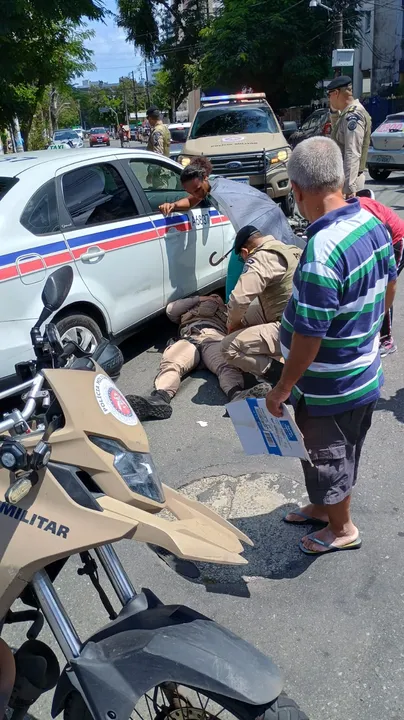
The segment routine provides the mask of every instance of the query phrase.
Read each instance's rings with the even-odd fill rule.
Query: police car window
[[[190,133],[190,138],[195,139],[210,136],[257,133],[265,132],[274,133],[278,133],[279,131],[275,118],[269,107],[248,107],[230,106],[223,107],[215,106],[199,112],[196,117]]]
[[[41,187],[32,197],[27,204],[21,216],[21,224],[25,227],[32,233],[36,235],[41,235],[59,232],[60,229],[56,196],[55,181],[51,180]]]
[[[114,166],[107,164],[98,164],[79,168],[65,174],[62,182],[64,202],[75,227],[87,227],[106,222],[114,222],[130,218],[139,215],[131,196],[122,178]]]
[[[158,212],[161,204],[168,202],[170,203],[188,196],[188,194],[183,190],[180,179],[180,172],[160,161],[135,159],[129,161],[130,167],[146,195],[153,212]]]

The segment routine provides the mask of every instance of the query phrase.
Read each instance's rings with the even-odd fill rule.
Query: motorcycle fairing
[[[118,720],[127,720],[140,698],[154,687],[164,682],[173,682],[216,694],[219,704],[221,695],[234,701],[234,712],[237,716],[237,703],[246,703],[256,706],[269,705],[282,691],[283,679],[279,671],[269,658],[225,628],[188,607],[178,605],[164,606],[148,591],[144,591],[127,607],[123,609],[119,617],[89,638],[79,657],[71,660],[69,670],[65,669],[56,689],[52,711],[53,718],[60,713],[72,688],[69,678],[69,672],[75,675],[74,685],[80,688],[90,707],[94,720],[105,720],[109,711]]]

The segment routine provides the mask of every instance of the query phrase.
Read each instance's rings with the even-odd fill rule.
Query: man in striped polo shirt
[[[285,522],[319,524],[321,529],[302,538],[299,546],[303,552],[314,554],[361,547],[360,533],[350,517],[350,497],[357,478],[359,458],[383,380],[379,351],[379,331],[385,312],[393,302],[396,280],[396,267],[391,239],[386,227],[373,215],[361,207],[357,198],[345,202],[342,192],[344,177],[342,157],[338,147],[330,138],[316,137],[302,142],[293,152],[288,165],[288,171],[300,211],[310,223],[307,242],[294,277],[293,295],[284,313],[281,328],[281,345],[285,365],[280,381],[267,396],[267,407],[276,417],[282,414],[281,404],[290,396],[295,407],[296,421],[303,435],[312,463],[302,462],[310,504],[286,515]]]

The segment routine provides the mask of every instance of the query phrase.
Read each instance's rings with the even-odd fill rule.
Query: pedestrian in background
[[[371,133],[371,117],[359,101],[354,99],[352,91],[352,79],[348,76],[340,76],[332,80],[328,85],[327,90],[332,118],[332,138],[337,142],[343,157],[345,179],[343,189],[346,198],[351,197],[364,188],[365,180],[365,171]]]
[[[394,254],[397,270],[397,277],[401,272],[404,265],[403,251],[404,245],[404,222],[392,209],[377,201],[369,197],[359,197],[360,205],[366,209],[374,215],[386,226],[390,233],[392,239]],[[380,332],[380,354],[382,358],[390,354],[396,352],[397,348],[392,334],[393,306],[386,312]]]
[[[300,213],[310,222],[307,232],[308,241],[295,274],[293,295],[286,308],[281,325],[281,345],[285,363],[280,381],[267,396],[267,407],[274,416],[282,416],[282,404],[290,397],[295,407],[295,416],[312,462],[302,461],[309,503],[285,516],[285,522],[322,524],[326,527],[302,538],[300,545],[302,551],[310,555],[361,547],[359,529],[353,524],[350,513],[351,494],[357,479],[359,459],[383,380],[379,349],[379,332],[385,311],[391,307],[394,297],[397,275],[391,239],[384,225],[360,205],[359,198],[346,202],[343,197],[344,167],[338,146],[329,138],[315,137],[304,141],[295,148],[288,163],[288,171]]]

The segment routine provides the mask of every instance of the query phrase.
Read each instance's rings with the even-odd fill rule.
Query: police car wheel
[[[286,196],[281,199],[281,206],[284,213],[287,217],[293,217],[295,210],[295,201],[292,189]]]
[[[391,173],[391,171],[379,168],[376,168],[368,167],[368,171],[371,178],[376,181],[382,181],[387,180]]]
[[[70,341],[77,343],[86,353],[93,353],[103,336],[99,326],[90,316],[82,314],[70,314],[60,319],[56,324],[63,343],[65,344]]]

